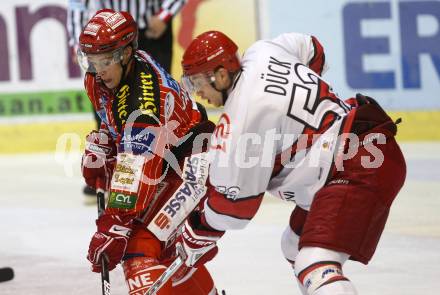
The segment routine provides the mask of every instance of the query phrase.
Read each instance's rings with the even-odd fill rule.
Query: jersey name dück
[[[267,192],[286,201],[293,201],[302,208],[308,210],[317,191],[324,185],[333,163],[335,153],[338,148],[338,137],[343,132],[349,132],[352,116],[351,108],[335,95],[332,89],[320,75],[326,67],[323,48],[315,45],[316,41],[310,36],[294,33],[287,33],[271,40],[261,40],[252,45],[245,53],[242,59],[242,72],[229,96],[224,108],[223,118],[228,118],[228,138],[221,138],[222,125],[220,121],[213,136],[214,147],[211,151],[213,158],[210,169],[210,182],[216,189],[218,196],[209,199],[205,207],[206,219],[210,226],[220,230],[235,228],[243,228],[257,211],[262,193]],[[227,188],[240,188],[230,192]],[[220,138],[223,145],[218,144]]]
[[[289,85],[289,79],[290,77],[292,64],[289,62],[285,62],[277,60],[274,56],[270,56],[269,64],[268,64],[266,73],[262,73],[261,77],[265,82],[264,92],[273,94],[278,95],[286,96],[288,91],[287,90],[287,85]]]

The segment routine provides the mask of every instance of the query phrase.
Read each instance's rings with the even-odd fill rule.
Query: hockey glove
[[[196,268],[213,259],[218,252],[218,248],[216,243],[224,233],[224,231],[218,231],[211,228],[206,223],[201,221],[200,214],[198,211],[194,211],[188,218],[183,225],[181,234],[176,238],[176,246],[177,254],[181,256],[187,266]]]
[[[101,272],[101,258],[103,254],[108,263],[109,270],[113,270],[121,260],[125,252],[130,234],[132,229],[132,218],[125,222],[117,215],[103,214],[98,219],[96,222],[97,226],[97,231],[93,236],[90,243],[87,258],[92,264],[92,272]]]
[[[116,146],[108,131],[104,130],[92,131],[86,138],[85,152],[82,158],[82,174],[88,186],[95,188],[98,179],[108,187],[109,182],[116,162]]]

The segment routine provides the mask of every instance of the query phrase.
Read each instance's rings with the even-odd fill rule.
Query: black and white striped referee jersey
[[[69,34],[69,45],[73,46],[78,43],[78,39],[82,29],[97,10],[105,8],[110,8],[117,11],[128,11],[134,18],[138,25],[139,29],[147,29],[148,21],[152,16],[156,15],[162,20],[166,22],[179,12],[187,0],[68,0],[68,13],[67,26]]]

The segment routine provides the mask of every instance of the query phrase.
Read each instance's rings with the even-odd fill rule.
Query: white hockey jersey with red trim
[[[263,194],[267,191],[284,200],[293,201],[307,211],[313,201],[314,195],[325,183],[331,168],[339,134],[343,132],[348,132],[351,125],[352,112],[348,106],[334,94],[329,86],[320,76],[326,67],[323,48],[315,37],[294,33],[288,33],[271,40],[261,40],[252,45],[245,53],[242,60],[242,69],[228,98],[212,138],[211,149],[210,183],[215,189],[209,196],[205,204],[205,215],[207,223],[215,229],[222,230],[243,228],[256,213],[261,202]]]

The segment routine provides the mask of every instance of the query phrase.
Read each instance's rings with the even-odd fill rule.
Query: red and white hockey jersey
[[[324,49],[315,37],[294,33],[288,33],[271,40],[262,40],[255,43],[246,51],[242,59],[242,71],[235,81],[227,100],[213,136],[211,150],[210,182],[214,189],[210,194],[205,204],[205,215],[207,223],[215,229],[222,230],[243,228],[256,213],[266,191],[284,200],[293,201],[299,206],[308,210],[313,201],[314,195],[325,183],[331,169],[340,133],[350,131],[352,116],[351,108],[341,100],[332,92],[331,88],[320,76],[326,68]]]
[[[126,77],[115,90],[109,90],[95,74],[87,73],[85,77],[85,86],[89,97],[97,113],[102,121],[101,129],[107,129],[115,142],[118,150],[116,166],[113,173],[106,211],[112,214],[126,215],[139,217],[148,208],[153,208],[166,201],[169,194],[158,193],[163,190],[157,185],[166,177],[165,161],[175,169],[179,165],[183,165],[185,155],[175,155],[169,152],[171,147],[175,146],[193,127],[199,124],[201,116],[195,102],[163,68],[145,52],[138,50],[133,60],[132,66]],[[163,199],[154,201],[155,197],[164,195]],[[167,159],[165,154],[172,155]]]

